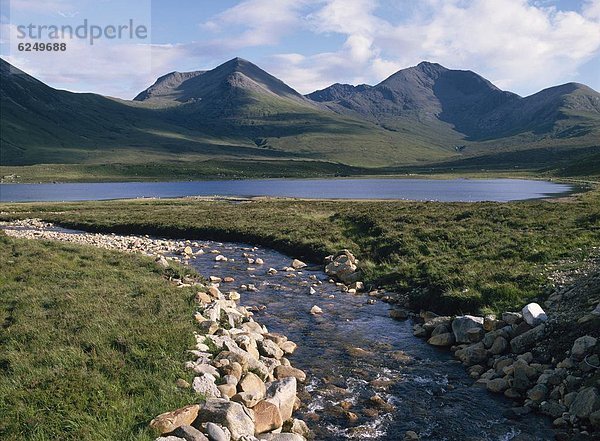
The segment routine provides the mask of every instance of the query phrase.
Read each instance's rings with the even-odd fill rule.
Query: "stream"
[[[475,386],[462,365],[453,359],[449,351],[432,347],[412,335],[412,320],[398,321],[389,318],[389,305],[366,295],[344,293],[320,270],[302,270],[291,272],[282,269],[291,265],[292,258],[269,249],[241,244],[204,241],[188,241],[194,252],[204,249],[204,254],[196,256],[188,263],[204,276],[234,277],[234,283],[221,283],[221,291],[239,290],[242,304],[253,308],[256,320],[267,326],[270,331],[283,334],[298,344],[298,349],[290,358],[294,366],[305,371],[308,376],[307,384],[298,393],[304,406],[294,415],[304,420],[315,433],[317,440],[402,440],[406,431],[412,430],[419,434],[421,440],[452,441],[553,440],[554,436],[548,419],[531,414],[519,419],[509,419],[512,404],[508,399],[490,394],[483,388]],[[309,311],[314,304],[322,308],[324,314],[312,315]],[[88,235],[82,232],[51,227],[56,232]],[[239,288],[241,284],[255,286],[257,291],[245,291]],[[263,259],[263,265],[249,264],[248,259]],[[216,251],[229,260],[215,262]],[[276,268],[277,274],[268,274],[268,268]],[[316,292],[310,295],[311,285]]]
[[[270,331],[284,334],[300,346],[291,358],[295,366],[307,372],[309,378],[305,396],[300,395],[304,405],[297,416],[306,420],[318,440],[344,440],[349,439],[402,440],[406,431],[413,430],[424,440],[491,440],[552,440],[554,435],[547,420],[531,414],[521,421],[509,420],[503,416],[511,409],[511,401],[490,394],[484,388],[476,387],[463,366],[453,359],[449,351],[433,347],[412,335],[412,320],[398,321],[389,318],[389,305],[378,300],[373,302],[366,294],[356,295],[341,292],[322,271],[299,271],[292,273],[280,270],[291,264],[291,258],[273,250],[230,243],[202,242],[206,249],[217,250],[231,261],[215,263],[213,254],[207,253],[189,262],[202,274],[235,278],[232,289],[242,284],[255,284],[257,292],[241,292],[241,304],[263,309],[255,313],[256,320],[266,325]],[[243,255],[263,259],[264,265],[249,265]],[[359,419],[350,421],[339,404],[347,406]],[[322,308],[324,314],[315,316],[308,313],[314,304]],[[271,266],[279,272],[273,275],[265,274]],[[378,394],[384,402],[370,398]],[[310,286],[317,292],[309,294]]]

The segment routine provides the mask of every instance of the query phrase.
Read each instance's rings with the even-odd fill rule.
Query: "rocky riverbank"
[[[156,416],[149,424],[160,434],[159,441],[212,441],[243,440],[302,441],[312,436],[304,421],[291,417],[300,404],[297,394],[298,385],[306,382],[306,373],[293,367],[287,357],[293,354],[297,346],[284,335],[268,332],[267,328],[254,321],[252,312],[236,303],[241,297],[237,291],[220,292],[220,283],[234,281],[211,277],[206,285],[196,280],[189,279],[172,281],[181,286],[196,286],[198,291],[195,297],[197,307],[193,318],[198,325],[198,331],[194,334],[196,345],[188,350],[191,359],[185,366],[193,376],[190,381],[181,378],[176,381],[179,388],[191,388],[198,394],[199,402]],[[120,251],[140,253],[154,257],[158,265],[168,267],[171,261],[187,262],[206,252],[197,242],[156,239],[147,237],[65,232],[50,230],[54,225],[35,219],[12,222],[4,231],[11,237],[64,241]],[[227,259],[215,250],[209,250],[216,262]],[[296,259],[290,267],[299,268],[307,265]],[[249,292],[253,286],[246,286]]]
[[[514,401],[511,418],[520,418],[531,412],[538,412],[552,418],[557,440],[600,439],[600,271],[596,268],[569,285],[557,289],[544,304],[546,311],[536,303],[528,304],[519,312],[506,312],[499,317],[491,316],[481,317],[466,315],[453,317],[424,312],[415,317],[414,335],[425,338],[431,345],[450,348],[456,358],[464,364],[475,383],[496,394],[501,394]],[[392,310],[392,316],[403,318],[402,310]]]
[[[293,413],[301,405],[297,396],[297,384],[306,382],[306,373],[293,367],[287,357],[295,351],[297,345],[283,335],[269,332],[265,327],[253,320],[251,311],[235,302],[241,297],[235,290],[225,294],[220,291],[218,283],[212,283],[206,287],[202,286],[195,298],[198,306],[194,318],[198,325],[198,331],[195,335],[196,347],[189,351],[192,358],[185,366],[194,374],[191,384],[184,379],[178,379],[178,387],[191,388],[206,400],[156,416],[149,425],[162,434],[156,441],[209,441],[246,440],[301,441],[311,437],[311,433],[304,421],[292,417]]]

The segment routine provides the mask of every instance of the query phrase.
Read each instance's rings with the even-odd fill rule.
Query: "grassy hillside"
[[[496,169],[524,168],[535,170],[548,168],[554,155],[545,155],[545,149],[573,150],[597,146],[600,129],[598,93],[581,85],[563,85],[523,99],[497,89],[476,74],[449,70],[437,65],[433,72],[420,72],[418,68],[402,71],[374,88],[354,88],[356,102],[340,114],[331,110],[333,104],[313,102],[258,67],[244,60],[234,59],[212,70],[200,73],[172,73],[163,77],[134,101],[113,99],[93,94],[79,94],[53,89],[0,59],[0,106],[0,162],[2,175],[26,175],[30,181],[83,180],[88,174],[90,180],[197,179],[201,177],[292,176],[337,175],[343,167],[345,172],[378,174],[399,167],[485,168],[487,163]],[[492,109],[507,99],[523,104],[522,108],[489,114],[489,124],[504,124],[503,135],[494,139],[473,137],[469,140],[461,127],[474,118],[472,103]],[[459,79],[439,83],[433,80],[438,70]],[[17,168],[39,164],[40,177],[30,177],[32,169]],[[276,164],[282,164],[285,174],[276,170]]]
[[[132,102],[107,98],[92,94],[77,94],[53,89],[22,72],[17,74],[2,60],[1,103],[2,107],[0,163],[4,166],[17,166],[39,164],[143,164],[155,162],[203,161],[209,159],[303,159],[342,162],[348,165],[374,166],[446,158],[452,150],[428,143],[427,138],[388,131],[374,124],[320,109],[299,95],[293,99],[259,89],[249,80],[240,81],[236,72],[226,85],[220,83],[205,85],[202,91],[208,90],[208,97],[174,105],[160,101]]]
[[[193,346],[192,291],[178,289],[165,280],[164,275],[150,259],[70,244],[11,239],[0,233],[0,317],[3,322],[0,333],[0,438],[5,441],[30,440],[153,440],[147,425],[152,416],[194,401],[191,393],[176,389],[175,382],[178,377],[186,378],[183,368],[185,357],[184,348]]]
[[[575,197],[566,202],[531,201],[507,203],[449,203],[386,201],[371,202],[274,200],[259,200],[237,203],[190,200],[124,201],[60,204],[1,204],[4,219],[35,216],[69,226],[91,230],[143,233],[179,237],[236,240],[267,245],[297,256],[320,261],[324,256],[341,248],[351,248],[363,261],[366,282],[383,286],[409,294],[413,305],[443,312],[495,310],[517,307],[528,299],[543,296],[548,282],[546,276],[554,267],[577,266],[600,242],[600,192],[596,190]]]

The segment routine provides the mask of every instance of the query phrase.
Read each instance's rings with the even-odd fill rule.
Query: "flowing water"
[[[504,415],[512,406],[505,398],[493,396],[484,389],[474,386],[462,365],[454,360],[447,351],[434,348],[412,335],[411,320],[401,322],[389,319],[387,304],[380,301],[371,302],[368,296],[343,293],[320,271],[285,272],[280,270],[291,264],[291,258],[269,249],[243,246],[239,244],[204,242],[206,249],[215,249],[234,261],[214,262],[214,254],[207,253],[190,262],[201,274],[236,278],[233,284],[223,284],[223,290],[234,289],[241,284],[255,284],[258,292],[242,292],[241,304],[263,310],[255,312],[256,320],[266,325],[270,331],[285,334],[300,346],[290,359],[294,366],[306,371],[309,379],[301,398],[305,405],[299,413],[316,433],[316,440],[372,439],[381,440],[401,440],[407,430],[414,430],[425,440],[546,440],[554,439],[547,420],[530,414],[524,421],[507,420]],[[264,265],[249,265],[242,253],[264,260]],[[359,418],[351,422],[339,404],[351,405],[349,410]],[[315,316],[308,313],[313,305],[321,307],[324,314]],[[270,266],[280,271],[275,276],[266,273]],[[372,402],[373,395],[379,395],[385,402]],[[317,292],[309,294],[310,286]]]
[[[198,241],[192,247],[194,252],[202,249],[206,252],[189,261],[204,276],[233,277],[235,282],[222,284],[221,291],[238,290],[241,284],[253,284],[258,291],[240,291],[242,305],[255,307],[255,319],[268,327],[270,331],[284,334],[298,344],[298,349],[290,358],[294,366],[305,371],[309,378],[299,395],[304,405],[296,415],[305,420],[316,434],[316,440],[402,440],[407,430],[414,430],[424,440],[438,441],[513,440],[552,440],[553,434],[548,420],[531,414],[520,420],[507,419],[512,403],[473,385],[464,368],[446,351],[427,345],[424,341],[413,336],[411,320],[395,321],[388,317],[389,305],[363,294],[355,295],[341,292],[321,270],[289,272],[281,270],[291,264],[291,258],[270,249],[239,244]],[[313,305],[321,307],[324,314],[315,316],[308,313]],[[246,257],[264,259],[264,265],[248,264]],[[217,262],[212,250],[216,250],[230,260]],[[82,233],[54,227],[55,232]],[[272,276],[266,272],[271,267],[279,271]],[[311,285],[317,293],[310,294]],[[343,407],[352,413],[351,419]]]

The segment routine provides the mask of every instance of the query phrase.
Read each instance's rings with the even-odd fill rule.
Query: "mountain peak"
[[[291,100],[304,105],[315,106],[312,102],[308,100],[283,82],[249,61],[239,57],[235,57],[210,70],[183,73],[173,72],[158,79],[156,83],[148,89],[140,93],[135,99],[141,101],[151,99],[157,102],[166,103],[214,102],[216,107],[219,101],[222,105],[225,100],[234,95],[244,94],[257,95],[273,95],[287,100]]]
[[[441,71],[445,71],[449,69],[446,68],[438,63],[426,61],[422,61],[415,67],[422,70],[429,69]]]
[[[250,67],[254,67],[260,69],[256,65],[247,60],[240,57],[235,57],[223,63],[215,68],[216,69],[223,68],[227,68],[235,70],[242,69]]]

